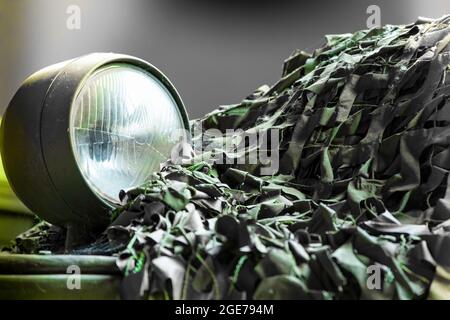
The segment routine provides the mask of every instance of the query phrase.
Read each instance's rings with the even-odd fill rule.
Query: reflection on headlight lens
[[[145,182],[153,172],[158,170],[160,163],[166,160],[170,155],[170,151],[177,141],[171,139],[172,132],[184,128],[183,120],[176,103],[170,93],[162,83],[151,74],[139,68],[125,64],[111,64],[100,69],[88,78],[80,89],[72,106],[70,120],[70,134],[73,151],[81,172],[84,178],[92,189],[105,200],[117,203],[119,191],[139,185]]]

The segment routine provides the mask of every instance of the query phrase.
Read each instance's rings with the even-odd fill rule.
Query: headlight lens
[[[171,133],[184,127],[183,120],[180,114],[179,109],[171,94],[161,82],[149,73],[139,68],[125,64],[111,64],[100,69],[90,76],[82,86],[72,106],[70,122],[70,134],[73,152],[81,172],[90,187],[102,198],[112,202],[118,202],[119,190],[139,185],[146,181],[153,172],[159,169],[159,164],[169,157],[171,149],[176,142],[171,139]]]

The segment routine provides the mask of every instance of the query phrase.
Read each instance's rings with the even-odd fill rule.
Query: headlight
[[[146,181],[154,171],[158,171],[160,163],[170,156],[170,151],[176,142],[171,137],[176,130],[188,129],[188,119],[182,102],[174,87],[162,73],[147,62],[130,56],[107,53],[95,53],[45,68],[29,77],[14,96],[4,116],[1,130],[3,163],[7,177],[18,197],[35,213],[52,223],[72,229],[81,234],[80,228],[91,230],[103,228],[108,222],[107,211],[119,203],[118,195],[120,190],[139,185]]]

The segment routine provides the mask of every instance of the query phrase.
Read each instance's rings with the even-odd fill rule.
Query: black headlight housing
[[[42,218],[54,224],[67,228],[68,232],[67,242],[72,246],[87,241],[88,236],[102,231],[109,222],[108,212],[118,204],[102,199],[90,188],[77,163],[70,140],[70,114],[72,105],[81,85],[95,72],[101,68],[111,64],[125,64],[141,69],[155,77],[170,94],[178,109],[184,128],[189,131],[188,118],[182,100],[174,87],[163,73],[146,61],[127,55],[108,53],[93,53],[42,69],[26,79],[11,101],[4,115],[0,132],[2,158],[5,172],[13,190],[27,207]]]

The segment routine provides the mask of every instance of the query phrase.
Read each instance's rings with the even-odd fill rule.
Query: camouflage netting
[[[170,162],[145,185],[122,194],[124,205],[102,239],[84,251],[109,253],[120,250],[118,263],[125,275],[122,286],[123,298],[221,299],[406,299],[450,297],[450,16],[436,20],[421,19],[414,24],[403,26],[387,26],[349,34],[326,36],[327,44],[310,55],[296,50],[284,63],[282,78],[272,87],[263,86],[239,104],[221,107],[192,124],[194,128],[234,129],[263,133],[272,128],[280,129],[280,171],[273,176],[261,176],[261,165],[220,165],[194,159],[193,164],[176,165]],[[237,137],[225,134],[223,139],[193,139],[198,144],[214,141],[218,146],[214,156],[232,157],[219,145]]]

